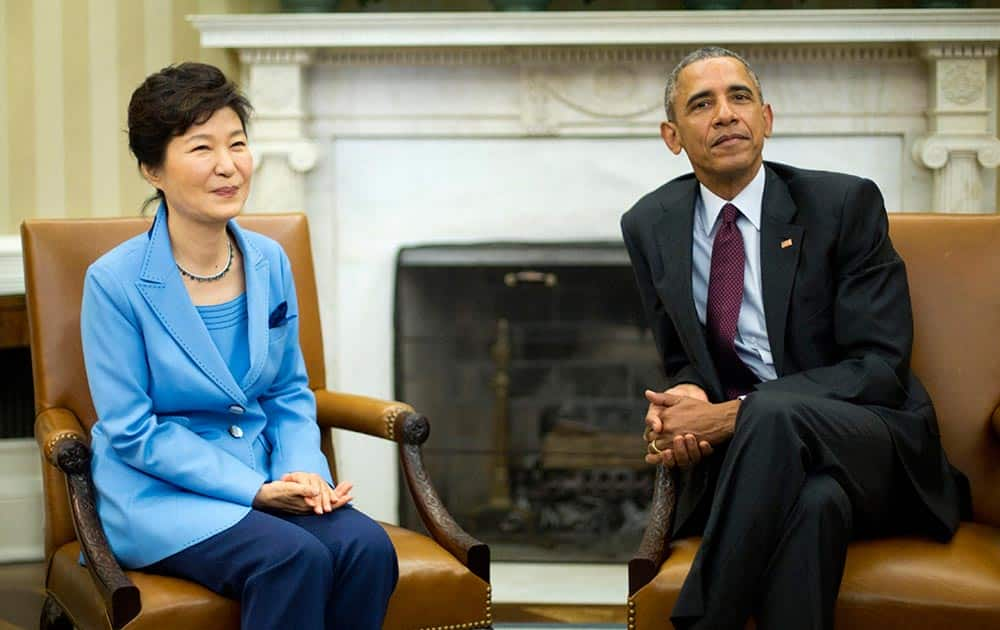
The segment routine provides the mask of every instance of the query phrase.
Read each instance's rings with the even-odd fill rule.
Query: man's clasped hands
[[[645,391],[645,395],[650,404],[646,415],[644,437],[648,446],[645,462],[652,464],[661,463],[669,468],[689,468],[713,453],[713,448],[728,439],[733,433],[737,413],[741,402],[737,400],[714,404],[708,401],[708,396],[702,388],[694,384],[684,383],[670,388],[663,392]]]

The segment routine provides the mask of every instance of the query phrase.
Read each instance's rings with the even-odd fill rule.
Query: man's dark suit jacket
[[[925,510],[918,510],[916,528],[945,540],[953,534],[960,518],[959,491],[965,479],[948,463],[940,443],[935,413],[929,395],[910,369],[912,317],[905,267],[889,240],[887,217],[881,193],[872,181],[843,174],[805,170],[767,162],[760,237],[761,275],[766,326],[778,378],[757,384],[755,390],[792,392],[850,402],[868,408],[883,419],[890,432],[898,458]],[[699,193],[698,182],[691,173],[671,181],[640,199],[622,218],[622,230],[646,313],[668,378],[666,387],[688,382],[702,387],[713,402],[724,401],[723,389],[708,348],[704,329],[697,318],[692,291],[692,235],[695,204]],[[705,465],[697,465],[681,476],[675,523],[683,523],[694,509],[705,489]]]

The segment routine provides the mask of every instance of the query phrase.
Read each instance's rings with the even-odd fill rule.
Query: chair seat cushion
[[[471,572],[431,538],[406,529],[382,523],[387,531],[399,557],[400,579],[391,599],[383,630],[404,630],[439,628],[488,628],[492,622],[490,585]]]
[[[140,591],[142,609],[139,615],[128,625],[129,629],[196,628],[239,629],[239,606],[235,601],[222,597],[195,583],[180,579],[149,574],[128,570],[127,575]],[[69,616],[77,627],[86,630],[110,628],[103,601],[87,569],[79,564],[80,545],[75,541],[57,549],[51,560],[46,581],[47,590]]]
[[[395,547],[399,558],[400,580],[391,599],[384,629],[391,630],[446,627],[478,628],[487,627],[491,624],[490,587],[430,538],[395,526],[383,524]],[[179,579],[129,571],[128,576],[140,590],[142,605],[141,614],[127,626],[129,630],[175,628],[211,628],[215,630],[239,627],[239,606],[235,601],[222,597],[195,583]],[[71,617],[77,627],[84,629],[110,629],[103,602],[86,568],[79,564],[80,543],[75,542],[62,546],[53,556],[46,580],[47,590]]]
[[[853,543],[849,550],[836,610],[836,627],[842,630],[864,628],[918,630],[948,628],[971,630],[1000,628],[1000,529],[976,523],[962,523],[954,538],[947,545],[920,538],[895,538]],[[661,568],[656,578],[630,598],[630,618],[634,609],[635,627],[640,629],[669,628],[669,616],[698,546],[698,539],[684,539],[671,544],[671,555]]]

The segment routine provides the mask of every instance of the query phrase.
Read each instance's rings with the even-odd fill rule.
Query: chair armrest
[[[399,442],[406,415],[414,412],[412,407],[404,403],[324,390],[316,390],[317,418],[320,427],[345,429]]]
[[[51,408],[42,412],[36,420],[35,430],[36,438],[46,460],[65,474],[67,491],[75,530],[90,574],[104,601],[112,627],[119,630],[139,614],[141,603],[139,590],[125,574],[111,551],[96,510],[96,495],[91,475],[91,454],[86,433],[76,416],[67,409]]]
[[[633,595],[654,579],[669,555],[670,534],[676,500],[675,486],[672,474],[661,464],[657,469],[654,485],[654,491],[650,509],[650,517],[637,553],[630,561],[628,566],[629,596]]]
[[[433,539],[484,581],[489,582],[489,547],[466,533],[445,508],[433,486],[422,460],[421,446],[430,435],[430,423],[426,417],[415,412],[412,407],[404,403],[316,389],[317,415],[321,427],[346,429],[397,442],[399,446],[400,461],[408,487],[422,521]]]
[[[472,537],[452,517],[435,490],[422,460],[421,446],[430,435],[430,423],[426,417],[415,412],[407,414],[403,419],[401,429],[398,434],[400,459],[407,484],[422,521],[434,540],[452,554],[473,573],[489,584],[490,578],[490,553],[488,545]]]

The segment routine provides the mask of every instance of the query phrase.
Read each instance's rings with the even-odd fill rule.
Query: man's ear
[[[773,123],[773,111],[771,106],[769,103],[765,103],[762,109],[762,113],[765,121],[765,128],[764,137],[769,137],[772,135]]]
[[[677,128],[675,124],[668,121],[663,121],[660,126],[660,135],[664,142],[673,154],[679,155],[683,147],[680,141]]]
[[[161,189],[160,180],[161,180],[159,170],[152,168],[145,164],[140,164],[140,170],[142,175],[147,182],[155,188]]]

